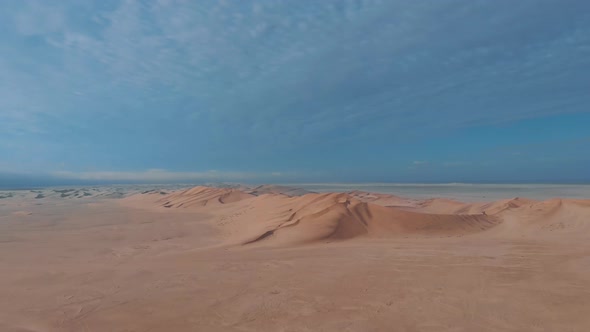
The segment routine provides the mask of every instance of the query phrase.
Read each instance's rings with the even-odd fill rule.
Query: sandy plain
[[[391,195],[356,191],[345,193],[316,193],[276,186],[263,186],[255,188],[117,188],[109,187],[0,192],[0,331],[419,331],[590,331],[590,200],[554,199],[541,201],[513,197],[493,202],[462,203],[445,198],[418,200]]]

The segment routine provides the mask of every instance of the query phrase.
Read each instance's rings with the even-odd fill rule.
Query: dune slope
[[[178,208],[182,207],[186,208],[191,207],[223,204],[235,202],[253,197],[252,195],[236,189],[204,187],[205,186],[198,186],[196,187],[167,195],[155,201],[162,206],[168,208]]]

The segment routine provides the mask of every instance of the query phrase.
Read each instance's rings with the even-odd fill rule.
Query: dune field
[[[153,331],[581,331],[590,331],[590,200],[508,198],[491,202],[462,202],[446,198],[417,199],[362,191],[316,193],[289,187],[267,185],[258,187],[130,188],[110,187],[0,191],[0,298],[0,331]]]

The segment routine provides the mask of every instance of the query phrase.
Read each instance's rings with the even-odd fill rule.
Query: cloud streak
[[[146,183],[159,182],[169,183],[173,182],[188,181],[248,181],[266,179],[283,175],[278,172],[273,172],[268,174],[248,172],[239,172],[217,171],[214,170],[202,172],[178,172],[156,169],[133,172],[119,172],[115,171],[107,172],[103,171],[89,172],[82,172],[60,171],[51,173],[51,176],[59,179],[89,181],[112,182],[122,181],[125,182],[142,182]]]

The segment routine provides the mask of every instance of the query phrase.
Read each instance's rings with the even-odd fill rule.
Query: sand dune
[[[537,201],[517,197],[516,198],[506,199],[492,202],[474,203],[466,203],[453,200],[440,198],[430,199],[418,202],[415,206],[415,210],[420,212],[431,213],[458,214],[497,214],[504,211],[535,203]]]
[[[230,203],[253,197],[253,196],[237,189],[217,188],[199,186],[186,190],[173,193],[157,200],[156,203],[161,204],[161,206],[168,208],[187,208],[191,207]]]
[[[528,232],[569,230],[590,227],[590,201],[557,199],[540,202],[523,198],[514,198],[482,203],[467,203],[446,199],[414,200],[393,195],[358,191],[346,193],[309,193],[298,196],[284,196],[285,188],[275,191],[269,186],[247,191],[206,187],[198,187],[164,196],[153,202],[165,207],[178,208],[193,208],[216,216],[212,224],[224,234],[222,244],[243,245],[262,245],[279,246],[338,241],[359,238],[394,238],[455,237],[479,233],[494,229],[494,234],[503,234],[507,236],[522,235]]]
[[[541,202],[520,198],[515,198],[486,203],[464,203],[446,199],[412,200],[390,195],[356,191],[348,193],[310,193],[299,196],[290,196],[265,190],[254,195],[255,190],[246,192],[236,189],[204,187],[197,187],[163,196],[151,201],[155,205],[168,208],[189,208],[215,216],[211,224],[218,229],[222,235],[221,244],[226,245],[262,245],[279,246],[338,241],[360,238],[394,238],[455,237],[484,232],[497,227],[495,234],[515,235],[528,231],[557,230],[585,227],[590,210],[588,201],[554,200]]]
[[[238,238],[234,241],[246,244],[265,241],[269,244],[291,244],[341,240],[363,237],[376,237],[435,236],[455,236],[483,230],[493,226],[496,222],[494,218],[481,215],[471,216],[464,216],[428,214],[410,212],[363,202],[353,198],[347,194],[310,194],[297,199],[290,199],[288,204],[284,204],[279,208],[273,208],[276,203],[263,196],[253,207],[273,212],[277,217],[270,219],[249,218],[245,216],[236,222],[251,229],[260,229],[256,235],[245,239]]]
[[[281,194],[292,197],[293,196],[301,196],[310,193],[309,191],[303,189],[286,186],[276,185],[262,185],[249,189],[245,189],[245,192],[258,196],[265,194]]]
[[[551,236],[555,235],[560,236],[569,233],[568,237],[586,237],[590,228],[590,201],[576,200],[551,199],[546,201],[534,202],[502,210],[498,213],[502,216],[503,224],[496,231],[508,236],[517,236],[533,238],[537,238]]]
[[[419,201],[417,200],[405,198],[398,196],[389,194],[377,193],[373,193],[356,190],[348,193],[351,196],[361,201],[374,204],[383,206],[400,207],[409,207],[411,208],[416,207]]]

